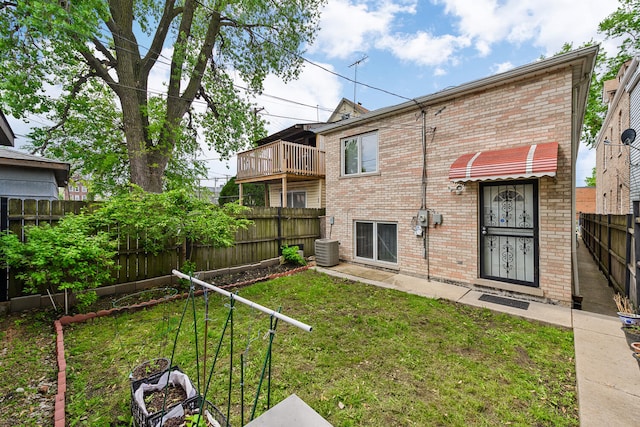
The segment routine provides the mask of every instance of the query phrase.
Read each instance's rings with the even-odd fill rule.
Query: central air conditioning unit
[[[339,241],[335,240],[325,239],[319,239],[315,241],[315,249],[316,263],[318,266],[329,267],[337,265],[339,262]]]

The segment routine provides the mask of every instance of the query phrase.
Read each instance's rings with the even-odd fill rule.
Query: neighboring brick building
[[[65,189],[64,196],[65,200],[86,201],[88,196],[88,189],[83,178],[79,176],[75,176],[70,179],[69,183]]]
[[[603,101],[607,104],[608,109],[596,141],[596,214],[627,214],[632,212],[632,200],[640,200],[640,139],[636,139],[632,149],[624,145],[621,136],[626,129],[640,127],[640,89],[638,85],[640,78],[640,70],[638,58],[625,62],[618,72],[616,78],[605,82],[603,90]]]
[[[557,56],[391,107],[378,110],[318,129],[318,137],[326,152],[326,219],[333,222],[331,238],[340,241],[339,249],[342,260],[386,268],[435,280],[472,286],[570,305],[572,300],[576,261],[574,230],[575,200],[575,164],[591,74],[598,47],[589,47]]]
[[[576,216],[580,213],[596,213],[596,187],[576,187]]]

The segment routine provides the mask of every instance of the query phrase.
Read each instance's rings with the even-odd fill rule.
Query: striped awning
[[[457,158],[450,167],[449,177],[450,181],[473,181],[538,177],[545,176],[555,176],[557,171],[558,142],[537,144],[490,151],[483,151],[465,154]]]

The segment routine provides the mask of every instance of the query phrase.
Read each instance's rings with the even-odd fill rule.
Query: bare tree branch
[[[0,3],[0,10],[1,10],[8,7],[17,7],[17,3],[12,1],[2,1],[4,2]]]
[[[80,53],[87,62],[90,67],[95,71],[95,75],[105,81],[105,82],[116,94],[120,94],[121,90],[117,82],[109,75],[108,70],[104,64],[93,55],[86,50],[82,50]]]
[[[201,47],[196,64],[193,68],[189,81],[181,97],[182,101],[180,109],[176,111],[176,117],[181,117],[186,111],[198,92],[200,88],[205,69],[213,54],[213,48],[217,37],[220,31],[220,19],[221,15],[216,11],[212,11],[206,35]]]

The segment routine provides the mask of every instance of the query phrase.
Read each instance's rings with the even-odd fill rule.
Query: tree
[[[243,185],[243,205],[248,206],[265,206],[265,186],[262,184],[254,184],[248,183]],[[223,206],[228,203],[232,203],[239,200],[239,187],[235,182],[235,177],[232,177],[223,187],[219,195],[219,205]]]
[[[239,1],[185,0],[88,0],[80,1],[8,0],[0,4],[0,106],[15,117],[22,118],[30,114],[44,115],[56,124],[34,134],[33,150],[80,162],[83,172],[94,174],[94,179],[104,176],[115,185],[131,182],[148,191],[159,192],[166,188],[164,178],[167,170],[179,175],[187,168],[187,179],[202,166],[190,167],[197,148],[196,133],[224,159],[264,135],[263,126],[247,95],[242,95],[232,79],[232,72],[245,83],[248,93],[260,92],[266,75],[273,73],[286,80],[297,77],[302,60],[298,53],[302,45],[313,40],[323,0],[245,0]],[[169,82],[163,90],[151,84],[152,73],[164,71]]]
[[[591,176],[585,178],[585,182],[588,187],[595,187],[596,185],[596,167],[593,167]]]
[[[588,148],[593,148],[607,111],[607,105],[603,103],[602,97],[602,93],[604,82],[616,76],[620,63],[620,59],[614,58],[607,58],[606,53],[600,49],[597,55],[593,73],[592,73],[582,130],[581,141],[585,143]],[[566,53],[574,49],[573,43],[565,43],[556,55]],[[585,47],[593,45],[594,41],[584,43],[581,47]]]
[[[599,24],[598,31],[604,34],[607,39],[621,39],[621,43],[618,47],[617,57],[623,57],[628,59],[640,51],[640,0],[619,0],[620,5],[617,10],[608,16]]]

